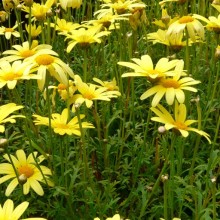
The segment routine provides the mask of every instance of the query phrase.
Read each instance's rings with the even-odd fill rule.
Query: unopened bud
[[[5,148],[6,144],[7,146],[8,140],[7,139],[3,138],[1,138],[0,141],[0,148]]]
[[[213,0],[212,4],[215,5],[220,5],[220,0]]]
[[[29,7],[31,7],[33,4],[33,0],[24,0],[25,5]]]
[[[215,57],[216,59],[220,59],[220,45],[218,45],[215,51]]]
[[[161,178],[162,182],[164,182],[168,180],[169,179],[169,175],[167,173],[166,175],[162,175]]]
[[[216,178],[214,175],[211,179],[211,182],[214,183],[215,183],[217,179]]]
[[[163,134],[167,131],[166,130],[165,126],[161,126],[159,127],[158,128],[158,132],[161,134]]]
[[[162,15],[161,19],[163,23],[167,25],[170,21],[170,16],[168,14],[166,9],[162,8]]]
[[[18,178],[19,183],[23,185],[24,184],[27,182],[27,178],[25,174],[21,174]]]

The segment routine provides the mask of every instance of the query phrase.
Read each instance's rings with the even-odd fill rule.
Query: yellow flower
[[[16,85],[18,80],[41,79],[40,78],[40,76],[38,76],[35,74],[30,74],[30,72],[27,63],[23,63],[20,61],[16,61],[11,64],[10,65],[9,61],[5,60],[5,61],[0,62],[0,88],[4,87],[7,83],[7,87],[10,89],[14,89]]]
[[[151,80],[152,79],[160,78],[161,77],[168,76],[173,74],[173,71],[171,71],[176,65],[179,61],[180,60],[174,60],[170,61],[166,58],[161,58],[156,65],[154,69],[153,64],[151,57],[148,55],[144,55],[140,57],[142,58],[140,59],[136,58],[132,58],[132,61],[136,63],[126,62],[118,62],[118,64],[129,68],[134,69],[134,72],[130,72],[122,74],[122,77],[137,77],[135,76],[147,77]]]
[[[38,41],[37,40],[33,40],[31,45],[30,46],[28,41],[22,43],[22,47],[21,45],[15,45],[11,46],[16,50],[7,50],[3,52],[3,55],[10,55],[8,56],[4,57],[0,60],[7,60],[11,62],[12,62],[16,60],[22,59],[23,60],[36,54],[39,53],[37,52],[43,53],[45,49],[45,51],[52,49],[52,47],[51,45],[43,44],[38,45]]]
[[[187,115],[186,106],[183,104],[178,104],[176,101],[175,104],[175,108],[174,119],[170,114],[162,105],[158,104],[157,107],[151,107],[151,110],[159,117],[152,117],[151,120],[154,121],[162,123],[165,125],[165,129],[168,130],[173,129],[179,132],[183,137],[187,137],[191,131],[203,136],[207,139],[210,144],[211,142],[209,138],[210,136],[205,132],[201,130],[195,128],[189,127],[192,124],[198,121],[196,120],[186,120],[186,113]]]
[[[101,24],[104,27],[110,30],[113,29],[117,28],[119,25],[119,23],[114,23],[118,20],[128,20],[128,18],[123,14],[124,15],[119,15],[115,14],[115,15],[111,12],[108,13],[103,16],[98,15],[97,18],[97,20],[90,20],[86,23],[91,24],[93,24],[91,25],[97,26]],[[127,17],[129,15],[128,13]],[[96,14],[95,12],[94,14]]]
[[[179,218],[174,218],[171,220],[182,220]],[[166,219],[160,218],[160,220],[164,220]]]
[[[68,110],[66,107],[62,112],[61,114],[55,113],[52,114],[51,122],[51,126],[55,133],[59,134],[60,135],[64,135],[64,134],[81,136],[81,133],[79,123],[77,116],[76,116],[68,121]],[[35,125],[44,125],[49,126],[49,118],[47,117],[43,117],[35,114],[33,115],[36,119],[34,121]],[[85,122],[81,122],[82,128],[94,128],[94,127],[91,123]],[[84,115],[80,115],[80,119],[82,119],[86,116]]]
[[[2,0],[4,10],[7,11],[11,11],[9,10],[13,9],[19,4],[20,0]]]
[[[189,36],[193,42],[196,42],[196,36],[199,36],[203,41],[204,37],[204,28],[202,24],[196,19],[195,15],[189,16],[191,15],[186,15],[188,16],[183,16],[169,26],[167,33],[167,37],[169,35],[173,35],[175,38],[175,35],[180,33],[185,31],[186,30]]]
[[[101,39],[100,38],[104,36],[108,35],[112,32],[106,31],[100,31],[102,26],[103,25],[97,25],[99,26],[94,26],[86,28],[83,28],[83,27],[76,30],[73,30],[69,33],[71,34],[64,34],[67,36],[65,40],[70,39],[70,40],[68,43],[67,52],[69,53],[73,48],[76,44],[80,44],[81,47],[86,47],[93,43],[101,43]]]
[[[71,7],[72,8],[79,8],[82,4],[82,0],[59,0],[61,6],[64,10],[68,10],[66,9]]]
[[[112,217],[110,217],[105,220],[123,220],[120,216],[119,214],[116,214]],[[95,220],[101,220],[97,217],[95,218],[93,219]],[[126,220],[128,220],[127,218]]]
[[[54,0],[47,0],[45,4],[33,3],[33,5],[31,7],[31,16],[35,18],[35,20],[42,21],[44,21],[46,19],[47,15],[47,13],[51,8],[54,2]],[[29,7],[25,6],[24,5],[23,10],[28,13],[29,13]]]
[[[168,30],[163,30],[159,29],[157,32],[149,33],[147,36],[147,40],[151,41],[154,43],[152,44],[158,43],[163,44],[167,46],[168,46],[175,51],[178,51],[182,49],[182,47],[185,47],[186,45],[186,41],[183,41],[183,33],[181,32],[176,34],[175,36],[171,35],[166,35],[167,31]],[[189,40],[189,46],[193,45],[192,44],[192,42],[190,38]]]
[[[39,36],[42,31],[42,30],[41,26],[36,26],[35,22],[34,24],[29,25],[25,24],[25,28],[28,34],[31,35],[31,36],[34,40],[37,36]]]
[[[200,15],[194,15],[196,19],[198,19],[207,23],[205,27],[207,28],[207,30],[213,31],[217,33],[220,33],[220,16],[219,14],[217,18],[213,16],[210,16],[208,19]]]
[[[11,199],[7,199],[2,207],[2,205],[0,205],[0,219],[5,220],[19,220],[21,216],[25,211],[28,207],[29,206],[29,202],[25,201],[20,204],[14,209],[14,204],[12,200]],[[44,218],[26,218],[22,220],[47,220]]]
[[[14,179],[8,184],[5,194],[6,196],[10,196],[11,194],[19,183],[23,183],[23,191],[24,195],[28,194],[31,187],[38,195],[42,196],[45,194],[42,187],[39,182],[45,183],[46,182],[49,186],[53,186],[53,183],[49,180],[49,176],[53,175],[52,174],[50,169],[45,166],[39,164],[46,159],[43,155],[37,157],[37,152],[30,153],[28,157],[27,158],[25,152],[21,149],[16,151],[16,156],[12,155],[9,157],[8,153],[2,156],[9,162],[7,163],[1,163],[0,166],[0,174],[5,174],[5,176],[1,177],[0,180],[0,184],[10,179]],[[15,168],[17,170],[14,170],[14,166]],[[12,164],[11,162],[12,159]]]
[[[5,35],[5,37],[8,41],[10,39],[12,35],[16,37],[20,37],[20,33],[19,32],[15,30],[18,26],[17,22],[13,27],[7,27],[9,28],[2,26],[0,28],[0,35]]]
[[[60,32],[63,32],[63,34],[70,32],[75,29],[80,27],[80,24],[71,22],[67,22],[65,19],[61,19],[57,17],[55,17],[55,19],[56,23],[51,23],[51,27],[55,27],[56,30]]]
[[[117,0],[119,1],[110,2],[101,5],[101,9],[96,12],[97,15],[98,13],[101,17],[110,12],[113,11],[114,14],[124,14],[129,12],[133,12],[135,9],[140,8],[138,9],[144,8],[146,7],[145,3],[141,2],[142,1],[132,0]]]
[[[108,88],[104,87],[98,87],[97,89],[97,86],[93,84],[89,84],[89,85],[81,81],[81,78],[77,76],[75,76],[75,79],[76,85],[80,94],[74,94],[71,100],[71,103],[75,103],[73,105],[73,112],[74,110],[75,104],[81,104],[85,102],[85,103],[88,109],[89,108],[93,105],[93,101],[96,100],[110,101],[110,98],[112,98],[116,97],[120,95],[120,92],[116,91],[108,91]]]
[[[27,62],[30,69],[33,69],[30,71],[36,71],[38,75],[42,78],[38,80],[38,86],[41,91],[43,90],[45,83],[47,71],[49,72],[51,76],[55,77],[59,82],[64,84],[66,85],[68,84],[67,73],[70,77],[74,78],[74,74],[71,68],[65,63],[60,59],[58,58],[58,54],[52,50],[48,49],[44,49],[46,50],[40,51],[34,55],[26,59],[25,62]]]
[[[173,23],[177,20],[178,20],[178,17],[171,18],[168,14],[166,8],[162,7],[162,15],[161,20],[159,20],[155,19],[152,23],[164,29],[166,29]]]
[[[8,116],[15,111],[19,110],[20,109],[24,107],[22,106],[16,106],[16,104],[14,103],[10,103],[0,106],[0,133],[2,133],[6,130],[5,129],[4,125],[1,125],[7,123],[7,122],[14,123],[16,122],[15,118],[25,118],[25,116],[21,115],[14,115]]]
[[[183,103],[185,100],[185,95],[183,91],[183,90],[187,90],[193,92],[197,92],[197,89],[193,88],[192,85],[195,85],[201,82],[193,79],[194,78],[188,77],[181,77],[183,70],[184,63],[183,61],[179,61],[174,72],[176,74],[172,77],[164,77],[159,79],[154,86],[145,92],[141,95],[140,99],[143,100],[155,94],[155,95],[152,101],[152,105],[153,107],[157,106],[160,101],[165,94],[167,104],[170,105],[174,104],[175,96],[179,103]]]
[[[112,81],[101,81],[101,80],[97,78],[93,78],[93,82],[94,81],[101,85],[102,86],[96,86],[99,87],[106,87],[107,89],[107,91],[119,91],[119,86],[118,88],[117,83],[115,77],[114,77]],[[119,95],[121,95],[120,93]]]
[[[8,13],[5,11],[0,11],[0,23],[3,22],[5,22],[8,18]]]

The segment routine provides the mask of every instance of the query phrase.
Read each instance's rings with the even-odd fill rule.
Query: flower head
[[[186,15],[188,16],[183,16],[169,26],[168,30],[166,34],[169,35],[175,35],[185,31],[187,31],[189,36],[193,42],[196,42],[196,36],[199,36],[203,41],[204,37],[204,28],[202,24],[201,24],[199,20],[197,20],[195,15]]]
[[[30,25],[25,24],[25,28],[28,34],[31,35],[31,36],[34,40],[37,36],[39,36],[42,31],[42,29],[40,25],[38,26],[37,27],[35,23]]]
[[[7,56],[2,58],[3,60],[7,60],[10,62],[12,62],[16,60],[21,60],[19,59],[25,60],[25,59],[30,57],[38,53],[38,52],[43,53],[45,49],[45,51],[52,49],[52,46],[47,44],[41,44],[39,45],[37,40],[33,40],[31,44],[31,46],[28,41],[23,42],[22,45],[13,45],[14,50],[7,50],[3,52],[3,55],[7,55]]]
[[[79,8],[82,4],[82,0],[59,0],[61,7],[65,10],[67,10],[67,8]]]
[[[152,60],[150,56],[148,55],[144,55],[140,58],[142,59],[135,58],[131,58],[134,63],[128,62],[118,62],[118,64],[123,66],[128,67],[134,70],[134,72],[130,72],[122,74],[122,77],[135,77],[137,76],[148,77],[148,79],[154,79],[170,75],[173,75],[173,71],[171,71],[176,65],[177,64],[179,60],[174,60],[170,61],[166,58],[161,58],[156,65],[155,68],[154,68]]]
[[[16,37],[20,37],[20,33],[17,31],[16,30],[16,29],[18,26],[17,22],[13,27],[7,27],[1,26],[0,29],[0,35],[4,35],[7,40],[8,40],[10,39],[12,35]]]
[[[81,104],[85,102],[85,103],[87,107],[88,108],[92,107],[94,99],[95,100],[111,101],[110,100],[110,99],[121,95],[119,91],[108,91],[108,88],[102,86],[97,88],[97,86],[93,84],[89,84],[82,82],[81,78],[79,76],[75,76],[75,80],[78,91],[81,94],[76,94],[72,96],[71,102],[74,103]],[[73,112],[74,110],[74,104],[73,106]]]
[[[55,113],[52,114],[51,125],[51,126],[55,133],[59,134],[60,135],[64,135],[64,134],[81,136],[81,133],[79,123],[77,116],[69,120],[68,119],[68,110],[67,108],[63,110],[61,114]],[[44,117],[34,114],[35,119],[34,121],[35,125],[44,125],[49,126],[49,119],[48,117]],[[81,122],[82,128],[94,128],[94,127],[91,123],[85,122]],[[80,120],[84,118],[86,116],[84,115],[80,115]]]
[[[177,51],[181,50],[182,48],[186,46],[186,40],[183,40],[183,38],[184,34],[182,32],[178,33],[175,35],[166,35],[167,31],[168,30],[163,30],[159,29],[157,32],[149,33],[147,36],[147,40],[151,41],[154,43],[152,44],[158,43],[163,44],[170,47],[172,50]],[[190,38],[189,40],[189,46],[193,45],[192,44],[192,42]]]
[[[107,91],[119,91],[119,86],[118,88],[116,80],[114,77],[113,80],[109,81],[101,81],[101,80],[97,78],[93,78],[93,81],[97,82],[97,83],[101,85],[96,87],[106,87],[107,89]]]
[[[73,48],[76,44],[78,44],[82,47],[86,47],[93,43],[101,43],[101,37],[111,34],[110,33],[109,31],[101,31],[102,25],[98,25],[96,26],[88,26],[88,28],[84,28],[84,27],[74,30],[71,31],[70,34],[65,34],[66,36],[66,40],[69,40],[67,48],[67,52],[69,53]]]
[[[15,208],[14,209],[14,204],[12,200],[11,199],[7,199],[2,207],[2,205],[0,205],[0,219],[7,220],[19,220],[22,215],[28,207],[29,206],[29,202],[25,201],[20,204]],[[23,220],[27,220],[31,219],[35,220],[47,220],[44,218],[27,218]]]
[[[6,84],[9,89],[14,89],[18,81],[22,80],[39,79],[40,79],[40,76],[38,76],[35,74],[30,74],[30,73],[27,63],[23,63],[20,61],[16,61],[11,64],[10,65],[9,61],[5,60],[5,61],[0,62],[0,88],[4,87]]]
[[[58,54],[52,50],[48,49],[47,49],[32,56],[26,59],[26,61],[29,67],[32,71],[36,71],[39,76],[42,78],[38,80],[38,86],[41,91],[43,90],[45,83],[47,71],[61,83],[68,85],[68,83],[67,74],[73,78],[74,78],[74,74],[71,68],[59,58],[58,59]]]
[[[54,0],[47,0],[45,4],[33,3],[31,7],[31,16],[35,18],[33,19],[40,21],[44,21],[46,19],[47,15],[47,13],[51,8],[54,2]],[[29,7],[25,6],[24,6],[23,10],[28,13],[29,13]]]
[[[4,132],[5,130],[4,124],[3,126],[2,124],[8,123],[6,122],[14,123],[16,122],[15,118],[25,118],[25,116],[21,115],[14,115],[8,116],[15,111],[19,110],[20,109],[24,107],[22,106],[16,106],[16,104],[14,103],[10,103],[0,106],[0,133]]]
[[[208,17],[208,19],[200,15],[194,15],[196,19],[198,19],[205,22],[206,24],[206,26],[205,26],[207,30],[217,32],[215,33],[220,33],[220,16],[219,14],[217,18],[213,16]]]
[[[80,27],[80,24],[71,22],[67,22],[65,19],[61,19],[57,17],[55,18],[56,22],[57,23],[51,23],[51,27],[53,27],[58,31],[63,33],[61,34],[66,34],[72,31],[72,30],[76,30],[75,29]]]
[[[10,196],[16,187],[20,182],[18,181],[22,180],[23,186],[23,192],[25,195],[28,194],[31,188],[40,196],[44,195],[44,192],[42,187],[39,182],[45,183],[46,182],[49,186],[53,186],[53,183],[49,180],[49,176],[53,175],[52,174],[50,169],[45,166],[39,164],[46,159],[43,155],[37,157],[37,152],[30,153],[28,157],[26,157],[25,151],[21,149],[16,151],[16,156],[12,155],[5,154],[3,157],[9,162],[7,163],[1,163],[0,166],[0,174],[5,176],[0,178],[0,184],[10,179],[12,179],[12,180],[8,185],[5,194],[6,196]]]
[[[181,77],[181,76],[183,72],[183,68],[184,62],[180,60],[176,67],[174,73],[176,74],[172,77],[163,77],[158,80],[154,86],[145,92],[141,95],[140,99],[143,100],[155,94],[155,95],[152,101],[152,106],[155,107],[160,102],[161,98],[165,95],[168,105],[172,105],[174,102],[175,98],[177,99],[179,103],[183,103],[185,100],[185,95],[183,91],[183,90],[187,90],[193,92],[198,92],[196,91],[198,90],[193,87],[192,86],[197,84],[201,82],[193,79],[194,78],[188,77]]]
[[[179,132],[183,137],[187,137],[191,131],[195,132],[200,135],[203,136],[211,143],[210,138],[209,140],[209,135],[205,132],[201,130],[191,127],[189,126],[192,124],[198,121],[196,120],[186,120],[186,115],[187,113],[185,104],[178,104],[176,101],[175,103],[175,108],[174,119],[171,115],[162,105],[158,104],[157,107],[151,107],[151,110],[158,116],[156,117],[152,117],[151,120],[154,121],[159,122],[164,124],[166,130],[174,129],[174,130]]]

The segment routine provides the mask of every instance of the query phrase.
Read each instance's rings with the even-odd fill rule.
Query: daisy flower
[[[66,12],[67,8],[79,8],[82,4],[82,0],[59,0],[61,6]]]
[[[186,46],[186,41],[183,41],[183,33],[178,33],[175,35],[166,35],[167,31],[168,30],[163,30],[159,29],[157,32],[149,33],[147,36],[147,40],[152,41],[154,45],[155,44],[158,43],[163,44],[169,47],[175,51],[179,51],[180,50],[184,47]],[[193,42],[189,38],[189,46],[191,46]]]
[[[119,91],[108,91],[108,88],[106,87],[98,87],[97,89],[97,86],[93,84],[88,84],[81,81],[81,78],[76,76],[75,79],[76,85],[80,94],[74,94],[71,100],[71,103],[80,104],[80,105],[85,102],[87,108],[88,108],[92,107],[94,99],[95,100],[111,101],[111,98],[114,98],[121,95]],[[72,110],[75,111],[74,107],[76,106],[74,104]]]
[[[18,81],[22,80],[39,79],[37,80],[41,79],[40,76],[39,76],[35,74],[30,74],[30,72],[27,63],[23,63],[20,61],[16,61],[11,64],[6,60],[0,62],[0,88],[4,87],[6,84],[9,89],[14,89]]]
[[[0,11],[0,23],[3,22],[5,22],[8,18],[8,13],[5,11]]]
[[[13,45],[14,50],[7,50],[2,53],[3,55],[7,55],[7,56],[2,58],[2,60],[8,60],[9,62],[13,62],[13,61],[22,59],[23,60],[36,54],[39,52],[41,52],[42,53],[45,49],[45,51],[53,49],[51,45],[43,44],[38,45],[38,41],[37,40],[33,40],[30,46],[28,41],[22,43],[22,45]]]
[[[114,14],[119,14],[117,15],[124,14],[129,12],[133,12],[135,9],[139,8],[138,9],[144,8],[146,7],[145,3],[141,2],[142,1],[132,0],[119,0],[114,2],[110,2],[101,5],[101,9],[97,11],[96,11],[95,15],[99,14],[100,17],[104,16],[110,12],[114,11]]]
[[[69,53],[73,48],[77,44],[78,44],[82,47],[86,47],[93,43],[101,43],[101,37],[109,35],[112,32],[106,31],[101,31],[102,25],[96,25],[98,26],[93,26],[86,28],[83,27],[76,30],[73,30],[69,33],[71,34],[65,34],[66,38],[65,40],[69,40],[67,48],[67,52]]]
[[[59,134],[60,135],[64,135],[64,134],[81,136],[81,133],[79,124],[77,116],[69,120],[68,119],[69,116],[67,107],[62,112],[61,114],[55,113],[52,114],[51,122],[51,126],[55,133]],[[34,123],[36,124],[34,125],[44,125],[49,126],[49,119],[48,117],[44,117],[34,114],[33,117],[35,117]],[[81,122],[82,128],[94,128],[94,127],[91,123],[85,122]],[[80,119],[82,119],[86,116],[84,115],[80,115]]]
[[[31,37],[34,39],[37,38],[38,35],[39,37],[40,33],[41,35],[42,29],[40,25],[38,26],[37,27],[35,23],[30,25],[25,24],[25,28],[28,34],[32,36]]]
[[[75,30],[75,29],[80,27],[81,25],[77,23],[69,22],[64,19],[61,19],[57,17],[53,18],[55,19],[56,23],[51,23],[51,25],[50,23],[51,27],[56,28],[54,29],[60,32],[62,32],[62,34],[68,34],[66,33],[73,31],[71,30]]]
[[[41,165],[39,165],[41,162],[45,160],[45,156],[41,155],[37,157],[37,152],[30,153],[28,157],[27,158],[25,152],[21,149],[16,151],[16,156],[12,155],[9,157],[8,153],[2,156],[9,162],[7,163],[1,163],[0,166],[0,175],[4,175],[4,176],[0,178],[0,184],[1,184],[10,179],[12,179],[10,183],[7,186],[5,194],[6,196],[10,196],[11,194],[19,183],[23,183],[23,191],[24,195],[27,195],[30,191],[30,189],[33,189],[38,195],[43,196],[44,192],[42,187],[39,182],[45,183],[46,182],[49,186],[53,186],[53,183],[49,180],[49,176],[53,175],[52,174],[50,169],[45,166]],[[11,162],[12,159],[12,164]]]
[[[55,0],[47,0],[45,4],[41,4],[37,3],[34,2],[31,7],[31,16],[34,17],[35,20],[42,21],[46,20],[47,14],[47,13],[51,8],[54,3]],[[23,10],[28,13],[29,13],[29,7],[25,6],[24,5]]]
[[[174,129],[175,130],[179,132],[183,137],[187,137],[191,131],[203,136],[207,139],[210,144],[211,142],[209,136],[207,133],[201,130],[191,127],[189,126],[192,124],[197,122],[197,120],[186,120],[186,113],[187,115],[186,106],[183,104],[179,104],[176,102],[175,101],[175,106],[174,119],[171,115],[162,105],[158,104],[157,107],[151,107],[151,110],[158,116],[156,117],[152,117],[151,120],[154,121],[165,124],[164,125],[166,130]]]
[[[41,79],[37,80],[39,89],[42,91],[44,87],[45,83],[46,77],[47,72],[49,72],[51,76],[55,77],[59,82],[64,84],[66,85],[68,84],[67,73],[70,77],[74,78],[74,74],[71,68],[65,63],[62,60],[58,58],[58,54],[54,51],[50,49],[48,49],[40,52],[26,59],[25,61],[28,65],[28,66],[33,72],[37,72]]]
[[[200,15],[194,15],[196,19],[198,19],[205,22],[206,23],[207,23],[205,27],[208,29],[206,30],[213,31],[219,34],[220,32],[220,16],[219,14],[217,18],[213,16],[208,17],[208,19]]]
[[[15,30],[18,26],[17,22],[13,27],[7,27],[1,26],[0,29],[0,35],[4,35],[7,40],[8,40],[10,39],[12,35],[18,38],[19,36],[20,38],[20,34],[19,32]]]
[[[169,26],[167,33],[167,37],[169,35],[175,35],[179,33],[183,32],[186,30],[189,36],[193,42],[196,42],[196,36],[199,36],[203,41],[204,37],[204,28],[202,24],[201,24],[199,20],[197,20],[195,15],[186,15],[188,16],[183,16]]]
[[[18,106],[14,103],[10,103],[0,106],[0,133],[2,133],[6,130],[5,129],[4,125],[1,125],[7,123],[7,122],[14,123],[16,122],[15,118],[25,118],[25,116],[18,114],[20,115],[9,115],[15,111],[19,110],[20,109],[24,107],[22,106]]]
[[[128,20],[128,18],[125,14],[121,15],[114,14],[111,12],[107,13],[106,15],[102,16],[98,15],[97,18],[97,20],[89,20],[87,23],[88,25],[93,24],[91,25],[97,26],[101,24],[104,27],[110,30],[113,29],[114,29],[119,27],[119,23],[116,23],[117,20]],[[127,14],[128,17],[131,14]]]
[[[14,204],[12,200],[11,199],[7,199],[2,207],[2,205],[0,205],[0,219],[7,220],[11,219],[12,220],[19,220],[22,215],[28,207],[29,206],[29,202],[25,201],[20,204],[15,208],[14,209]],[[44,218],[26,218],[22,220],[47,220]]]
[[[154,95],[154,97],[152,101],[152,105],[153,107],[157,106],[160,101],[165,94],[166,101],[168,105],[172,105],[174,103],[175,97],[179,103],[183,103],[185,100],[185,95],[183,91],[183,90],[187,90],[193,92],[198,92],[196,91],[198,90],[193,87],[192,86],[197,84],[201,82],[193,79],[194,78],[188,77],[181,77],[183,70],[184,63],[183,61],[179,61],[174,72],[176,74],[172,77],[164,77],[159,79],[154,86],[145,92],[141,95],[140,99],[143,100],[153,95]]]
[[[9,10],[16,8],[14,7],[18,7],[17,6],[20,2],[20,0],[2,0],[4,10],[7,11],[11,11]]]
[[[109,217],[105,220],[123,220],[120,216],[119,214],[115,214],[113,217]],[[100,220],[98,217],[96,218],[93,219],[95,220]]]
[[[113,80],[109,81],[101,81],[101,80],[97,78],[93,78],[93,82],[94,81],[99,84],[101,85],[96,87],[106,87],[107,89],[107,91],[119,91],[119,86],[118,88],[117,83],[115,78],[114,76]]]
[[[136,58],[132,58],[132,61],[135,63],[127,62],[118,62],[118,64],[132,69],[135,71],[122,74],[122,77],[135,77],[139,76],[144,77],[148,77],[149,80],[154,79],[162,77],[173,74],[173,71],[171,71],[176,65],[179,61],[178,59],[170,61],[169,60],[168,58],[162,58],[159,60],[154,68],[153,62],[150,56],[148,55],[145,55],[141,56],[141,59]]]

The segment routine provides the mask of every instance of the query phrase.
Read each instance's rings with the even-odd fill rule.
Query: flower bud
[[[19,183],[23,185],[24,184],[27,182],[27,178],[25,174],[21,174],[18,178]]]
[[[216,59],[220,59],[220,45],[218,45],[215,51],[215,57]]]
[[[33,4],[33,0],[24,0],[24,2],[27,7],[31,7]]]
[[[161,134],[163,134],[167,131],[166,130],[165,126],[161,126],[159,127],[158,128],[158,132]]]

